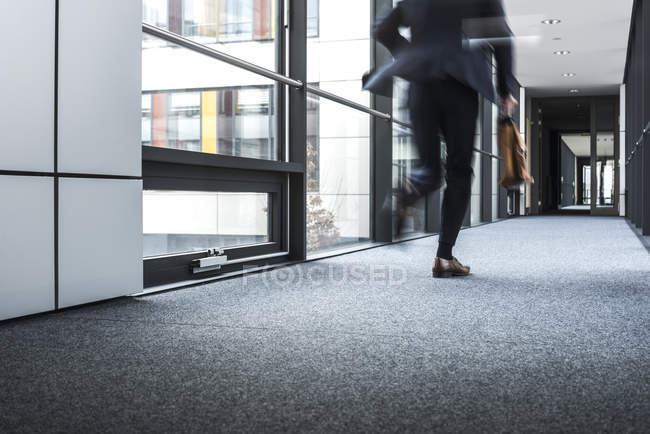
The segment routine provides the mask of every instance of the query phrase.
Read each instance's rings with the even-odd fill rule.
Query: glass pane
[[[493,158],[491,159],[492,171],[491,186],[492,198],[491,196],[492,221],[496,221],[499,217],[499,209],[500,205],[499,198],[500,186],[498,182],[500,175],[499,171],[501,166],[500,160]],[[491,140],[492,144],[492,149],[491,153],[494,155],[500,155],[500,152],[498,144],[498,126],[499,108],[496,104],[492,104],[492,111],[491,126],[492,136]],[[497,81],[497,72],[493,55],[492,58],[492,82],[496,89]],[[522,126],[521,130],[525,130],[525,126]]]
[[[361,78],[370,68],[371,0],[356,0],[343,3],[335,1],[319,0],[321,1],[309,0],[307,4],[308,25],[307,56],[307,78],[308,82],[319,86],[325,90],[365,105],[369,104],[369,93],[362,90]]]
[[[599,132],[597,135],[597,150],[596,173],[597,186],[596,187],[596,207],[613,207],[615,194],[615,164],[614,141],[614,133],[605,133]]]
[[[410,119],[408,105],[408,100],[409,84],[406,80],[396,77],[393,81],[393,115],[395,119],[404,122],[409,123]]]
[[[559,147],[560,171],[560,209],[571,210],[589,210],[591,202],[591,171],[590,167],[591,149],[591,137],[589,132],[584,133],[566,134],[561,134]]]
[[[591,166],[587,165],[582,166],[583,178],[584,182],[583,183],[583,197],[582,204],[587,205],[591,205]]]
[[[596,172],[596,197],[595,201],[596,207],[607,208],[612,208],[615,204],[615,157],[616,153],[615,146],[615,138],[614,133],[617,128],[615,124],[617,116],[616,111],[616,102],[599,102],[596,106],[597,135],[596,140],[596,166],[594,169]]]
[[[412,131],[409,129],[393,123],[392,183],[393,193],[393,223],[398,219],[397,199],[397,195],[404,181],[414,170],[420,166],[420,160],[416,145],[414,143]],[[425,208],[426,204],[424,199],[417,202],[413,207],[409,208],[401,230],[401,234],[424,232],[426,223],[425,218]],[[394,223],[393,231],[397,230]]]
[[[370,235],[370,184],[369,115],[334,102],[308,94],[307,118],[307,248],[310,253],[367,240]]]
[[[499,218],[499,209],[500,205],[499,200],[500,185],[498,184],[498,180],[500,177],[499,171],[500,167],[500,160],[491,157],[491,188],[492,196],[491,198],[492,220],[495,221]],[[498,106],[493,103],[492,108],[491,130],[492,134],[491,141],[492,145],[492,149],[491,153],[494,155],[499,155],[498,138]]]
[[[482,205],[481,201],[482,175],[481,177],[482,161],[483,158],[490,158],[479,153],[473,152],[472,157],[473,176],[472,180],[470,206],[470,225],[473,226],[481,223],[482,217]],[[481,149],[481,137],[482,133],[481,122],[481,116],[478,116],[477,125],[475,131],[473,148],[477,149]]]
[[[319,33],[319,27],[320,5],[320,0],[307,0],[307,37],[318,37]]]
[[[276,21],[276,0],[143,0],[143,20],[147,23],[167,30],[211,47],[272,70],[276,70],[275,47]]]
[[[263,77],[181,47],[167,44],[158,39],[145,38],[143,42],[142,61],[142,144],[152,146],[215,154],[274,160],[278,160],[276,96],[283,86]]]
[[[270,199],[268,193],[244,193],[144,190],[143,195],[143,244],[145,257],[205,250],[212,248],[227,247],[254,244],[269,241],[269,209]]]

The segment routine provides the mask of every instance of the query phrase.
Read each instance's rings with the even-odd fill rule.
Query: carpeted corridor
[[[650,432],[650,256],[623,218],[562,216],[518,218],[462,231],[455,254],[473,267],[468,278],[432,279],[430,268],[436,237],[379,248],[238,279],[151,296],[124,299],[62,312],[0,323],[0,432],[121,432],[312,431],[326,432],[431,431],[441,432],[556,431]]]

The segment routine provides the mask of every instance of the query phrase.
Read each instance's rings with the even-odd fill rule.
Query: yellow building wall
[[[217,92],[215,91],[202,91],[201,106],[201,124],[202,152],[216,154],[217,150]]]

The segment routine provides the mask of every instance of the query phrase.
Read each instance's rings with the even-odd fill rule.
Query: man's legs
[[[441,170],[439,124],[440,113],[438,104],[436,102],[440,97],[440,89],[439,85],[429,84],[411,83],[409,90],[409,112],[413,129],[413,136],[418,149],[421,162],[421,166],[414,170],[406,180],[401,202],[405,206],[411,206],[419,198],[439,188],[441,184]]]
[[[452,248],[455,243],[464,218],[466,213],[470,196],[473,172],[472,166],[473,154],[473,147],[478,111],[478,95],[475,91],[455,80],[451,79],[442,81],[442,99],[437,103],[441,105],[441,128],[446,141],[447,149],[446,179],[447,183],[442,205],[442,217],[438,251],[437,256],[444,259],[452,259]]]

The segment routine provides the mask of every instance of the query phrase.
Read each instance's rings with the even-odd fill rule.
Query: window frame
[[[229,260],[252,259],[234,264],[227,264],[220,269],[198,273],[192,272],[192,261],[208,256],[207,250],[195,252],[182,252],[143,258],[145,288],[181,281],[201,279],[218,276],[226,272],[241,271],[248,265],[254,265],[259,262],[255,257],[275,255],[263,263],[286,261],[288,256],[287,225],[287,192],[289,188],[288,177],[285,168],[300,174],[302,168],[298,165],[280,162],[270,162],[242,157],[223,156],[208,154],[213,158],[208,161],[189,154],[199,154],[194,152],[160,148],[154,148],[146,146],[143,150],[143,190],[172,191],[199,191],[218,192],[265,193],[269,194],[269,228],[268,241],[244,246],[213,246],[223,249]]]

